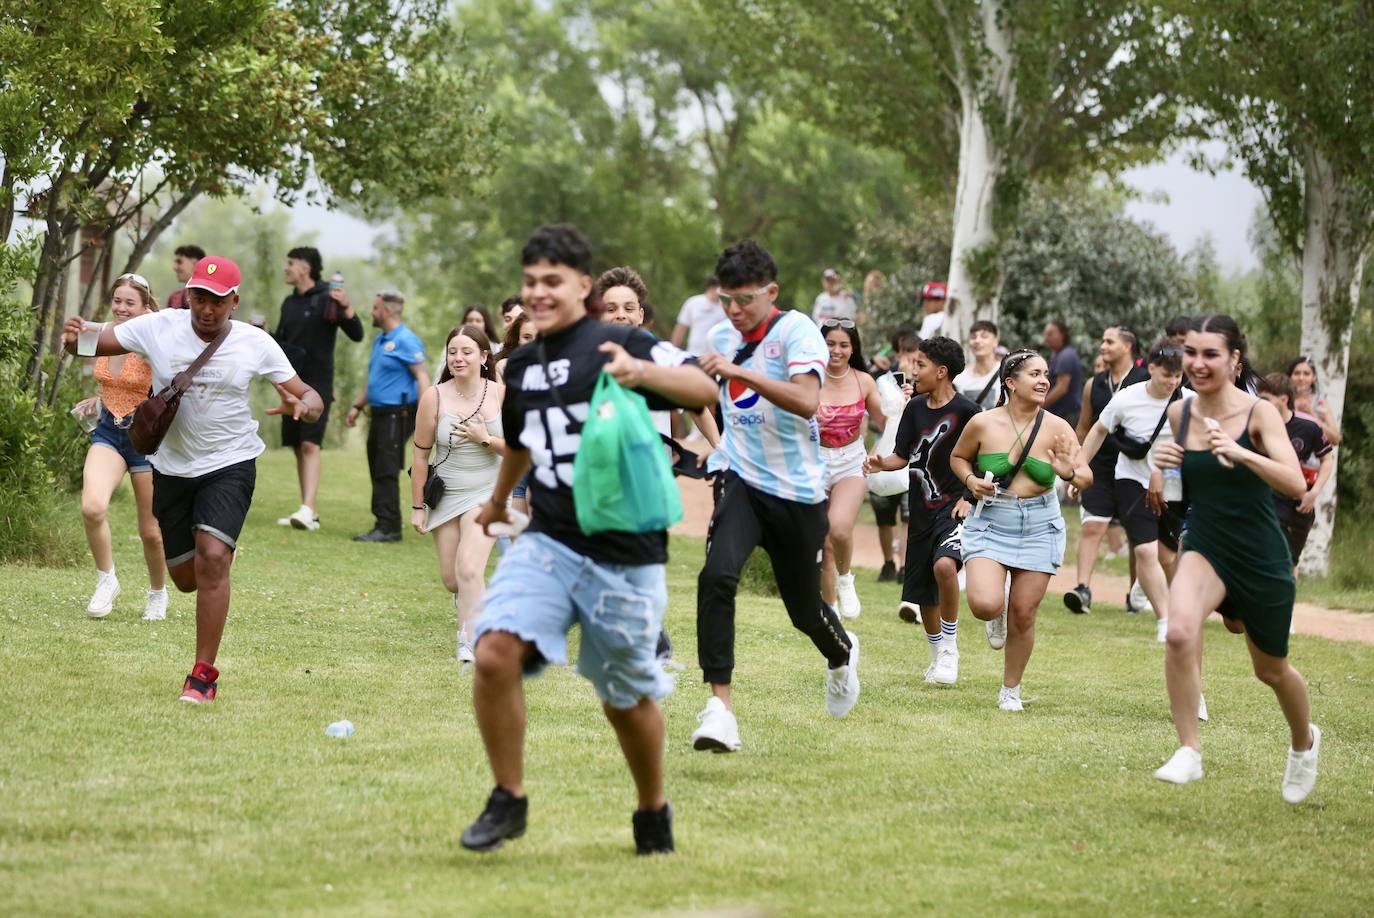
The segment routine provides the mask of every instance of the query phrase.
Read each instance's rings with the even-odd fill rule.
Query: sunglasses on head
[[[836,328],[849,329],[853,329],[857,326],[853,320],[846,318],[827,318],[821,322],[821,327],[825,329]]]
[[[1163,345],[1153,350],[1150,355],[1151,359],[1157,358],[1182,357],[1183,353],[1182,349],[1174,345]]]
[[[143,276],[139,274],[130,272],[122,274],[116,279],[116,283],[127,281],[131,281],[136,285],[141,287],[145,290],[150,290],[150,285],[147,279]]]

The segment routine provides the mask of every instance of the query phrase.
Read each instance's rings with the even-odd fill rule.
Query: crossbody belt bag
[[[1146,458],[1153,444],[1158,437],[1166,420],[1169,408],[1181,395],[1180,389],[1176,389],[1168,401],[1152,434],[1148,440],[1142,440],[1127,433],[1124,427],[1119,425],[1111,435],[1111,439],[1121,453],[1133,460],[1142,460]]]
[[[226,322],[224,327],[205,347],[187,369],[175,375],[169,385],[137,406],[128,432],[131,443],[135,450],[146,456],[154,454],[160,446],[177,414],[181,398],[189,388],[195,375],[201,370],[232,331],[230,322]]]

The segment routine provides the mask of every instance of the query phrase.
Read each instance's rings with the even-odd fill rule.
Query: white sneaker
[[[1153,607],[1139,581],[1135,580],[1129,593],[1129,602],[1135,612],[1153,612]]]
[[[1199,780],[1204,776],[1201,752],[1186,746],[1181,746],[1166,763],[1154,772],[1154,777],[1159,780],[1180,785]]]
[[[302,505],[298,510],[287,518],[289,525],[293,528],[306,531],[317,531],[321,527],[318,515],[309,507]]]
[[[1312,744],[1309,750],[1302,752],[1295,752],[1290,746],[1288,760],[1282,784],[1282,795],[1284,800],[1291,804],[1301,804],[1314,788],[1317,778],[1319,749],[1321,741],[1321,731],[1314,723],[1310,727]]]
[[[935,680],[936,662],[932,662],[925,670],[924,675],[924,680],[926,684],[935,684]]]
[[[989,647],[994,650],[1001,650],[1005,646],[1007,635],[1007,610],[1004,608],[1001,614],[996,618],[985,623],[986,636]]]
[[[923,622],[919,605],[904,601],[899,603],[898,613],[899,619],[905,622],[919,625]]]
[[[848,664],[828,671],[826,691],[826,706],[830,715],[837,718],[846,716],[857,701],[860,694],[860,684],[857,672],[859,660],[859,640],[852,631],[846,631],[852,645]]]
[[[1205,697],[1200,695],[1197,717],[1199,721],[1205,722],[1209,720]]]
[[[142,619],[146,621],[161,621],[166,619],[168,604],[168,594],[165,587],[159,590],[149,589]]]
[[[1156,629],[1156,640],[1160,643],[1165,643],[1167,639],[1168,622],[1168,618],[1162,618],[1157,620]]]
[[[697,750],[708,750],[720,753],[740,751],[741,745],[737,721],[734,715],[719,698],[713,696],[708,702],[705,708],[698,716],[699,726],[692,736],[693,748]]]
[[[852,572],[847,575],[837,575],[838,613],[845,619],[854,619],[860,616],[861,604],[855,588],[855,578]]]
[[[113,608],[114,603],[120,594],[121,590],[117,577],[114,572],[98,572],[99,576],[97,586],[88,604],[87,615],[92,618],[103,618],[109,615]]]
[[[933,680],[936,684],[948,686],[957,683],[959,655],[957,650],[942,646],[934,666]]]
[[[1002,711],[1019,712],[1023,711],[1023,704],[1020,696],[1019,685],[1010,689],[1004,685],[1000,689],[999,693],[998,706]]]

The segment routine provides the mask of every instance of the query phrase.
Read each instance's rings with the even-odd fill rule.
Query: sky
[[[1251,219],[1263,200],[1257,188],[1237,172],[1224,172],[1214,177],[1194,170],[1188,165],[1186,151],[1180,151],[1162,162],[1124,173],[1123,181],[1140,193],[1142,199],[1128,202],[1127,213],[1135,219],[1154,225],[1171,240],[1180,253],[1189,251],[1204,234],[1212,236],[1220,265],[1225,273],[1242,273],[1258,265],[1248,237]],[[291,210],[294,226],[318,233],[318,247],[331,254],[364,257],[373,253],[375,237],[388,231],[386,225],[372,225],[342,213],[332,212],[323,207],[299,205]],[[1204,148],[1209,157],[1220,155],[1220,147]]]

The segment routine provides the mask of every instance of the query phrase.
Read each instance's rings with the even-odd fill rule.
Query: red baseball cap
[[[947,296],[947,286],[945,282],[929,282],[923,285],[921,293],[921,299],[927,299],[945,300]]]
[[[217,296],[224,296],[237,291],[241,281],[241,272],[236,263],[229,259],[219,256],[208,256],[199,260],[194,267],[192,276],[185,286],[189,289],[193,288],[205,290]]]

